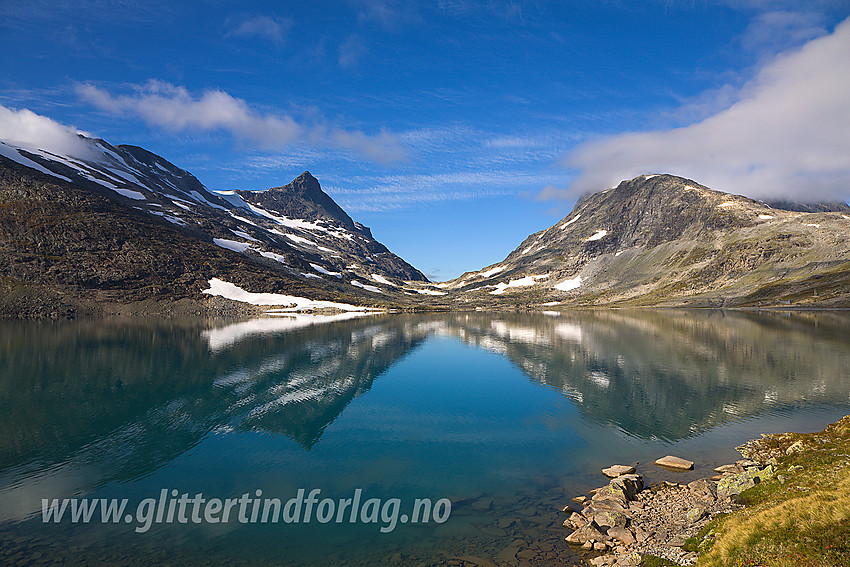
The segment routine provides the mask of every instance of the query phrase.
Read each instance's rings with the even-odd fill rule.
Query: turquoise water
[[[650,483],[674,476],[646,463],[669,453],[695,460],[697,470],[674,477],[682,481],[710,474],[710,467],[737,459],[734,446],[767,431],[817,430],[850,411],[850,316],[843,313],[763,313],[648,311],[583,311],[559,315],[499,314],[385,315],[304,327],[286,318],[222,324],[107,321],[52,324],[10,323],[0,324],[0,560],[5,564],[118,564],[441,565],[456,556],[471,555],[493,559],[510,543],[551,544],[550,560],[571,561],[558,510],[573,497],[605,482],[598,470],[611,464],[636,462]],[[103,522],[98,510],[90,522],[43,522],[42,499],[126,499],[129,518]],[[275,497],[282,507],[299,494],[318,489],[307,523],[303,498],[300,522],[273,521]],[[183,524],[176,504],[169,524],[167,507],[171,493],[204,496],[194,520],[187,501]],[[219,511],[205,518],[206,500],[238,499],[245,495],[243,520],[236,501],[227,522]],[[159,523],[146,513],[157,505],[165,510]],[[416,499],[422,500],[419,522],[411,522]],[[361,503],[353,523],[349,521],[357,494]],[[263,505],[272,521],[260,522]],[[423,520],[426,498],[432,513]]]

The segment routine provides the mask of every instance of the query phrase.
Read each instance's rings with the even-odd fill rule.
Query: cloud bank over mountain
[[[669,172],[695,179],[716,189],[757,198],[774,197],[801,199],[847,199],[850,195],[850,74],[846,71],[850,56],[850,20],[845,20],[830,34],[808,42],[800,49],[781,54],[764,67],[740,89],[731,105],[697,123],[668,130],[627,133],[585,143],[572,150],[560,163],[580,173],[570,189],[576,194],[598,190],[643,173]]]
[[[0,105],[0,139],[17,143],[22,146],[45,150],[57,154],[86,158],[93,157],[92,151],[88,144],[79,138],[76,129],[63,125],[49,118],[37,114],[27,109],[13,109]]]

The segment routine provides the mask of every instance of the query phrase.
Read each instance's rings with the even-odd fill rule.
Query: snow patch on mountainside
[[[373,273],[372,272],[371,277],[376,282],[388,285],[394,286],[397,285],[393,283],[382,276],[378,274]]]
[[[448,293],[436,290],[426,289],[402,288],[405,290],[414,292],[425,295],[433,295],[437,296],[442,295],[446,295]]]
[[[477,275],[480,277],[486,278],[491,276],[504,270],[508,267],[506,266],[496,266],[487,271],[479,272]]]
[[[554,288],[563,291],[569,291],[578,288],[582,283],[582,279],[580,275],[574,278],[566,280],[560,283],[555,285]]]
[[[147,200],[145,196],[140,192],[128,189],[116,188],[110,188],[114,191],[125,197],[136,200]]]
[[[374,286],[365,284],[356,280],[353,280],[349,282],[351,285],[362,288],[375,293],[384,293],[380,289]]]
[[[560,229],[565,229],[572,224],[578,220],[581,216],[581,213],[570,220],[560,225]]]
[[[332,308],[344,311],[369,311],[375,309],[343,303],[319,300],[312,300],[307,298],[274,293],[257,293],[249,292],[229,282],[217,278],[209,279],[210,288],[201,291],[201,293],[259,306],[288,306],[275,311],[282,313],[315,309]]]
[[[492,294],[503,294],[507,289],[517,287],[525,287],[537,284],[536,279],[541,279],[548,278],[550,274],[545,274],[543,275],[531,275],[516,280],[512,280],[506,283],[500,282],[493,287],[497,288],[490,292]]]
[[[259,242],[259,240],[251,236],[245,232],[244,231],[236,230],[231,229],[231,230],[235,235],[245,239],[248,240],[255,242]]]
[[[226,239],[218,238],[214,238],[213,241],[217,246],[230,250],[237,252],[243,252],[250,247],[250,243],[237,241]]]
[[[260,251],[259,254],[264,257],[275,261],[286,265],[286,260],[284,256],[276,253],[264,251]]]
[[[332,272],[321,266],[313,263],[309,263],[311,267],[318,272],[326,275],[333,276],[338,278],[342,278],[342,274],[339,272]]]
[[[0,154],[15,162],[30,168],[35,169],[41,172],[64,180],[70,182],[71,180],[64,176],[55,173],[45,168],[39,164],[20,154],[15,148],[11,147],[0,141]]]

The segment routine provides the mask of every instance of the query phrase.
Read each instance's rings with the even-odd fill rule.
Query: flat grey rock
[[[669,455],[655,461],[655,464],[664,467],[677,470],[691,470],[695,467],[693,462],[679,457]]]
[[[613,465],[607,468],[601,470],[604,475],[610,478],[615,478],[625,474],[632,474],[636,472],[635,467],[626,465]]]

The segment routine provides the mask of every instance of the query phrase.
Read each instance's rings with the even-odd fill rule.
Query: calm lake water
[[[217,325],[119,321],[0,324],[0,564],[342,565],[438,565],[462,554],[502,560],[505,547],[528,547],[549,556],[546,565],[571,564],[559,510],[571,498],[605,482],[601,467],[636,462],[649,483],[671,478],[681,481],[711,475],[711,467],[740,458],[733,447],[764,432],[817,430],[850,412],[850,314],[831,312],[761,314],[711,311],[603,311],[551,315],[495,314],[382,315],[309,326],[286,318]],[[43,503],[75,498],[90,502],[128,501],[116,523],[95,508],[90,522],[72,521],[70,500],[61,521],[44,522]],[[653,466],[650,461],[670,453],[696,461],[696,471],[676,475]],[[228,522],[210,501],[232,499]],[[411,521],[416,504],[420,521]]]

